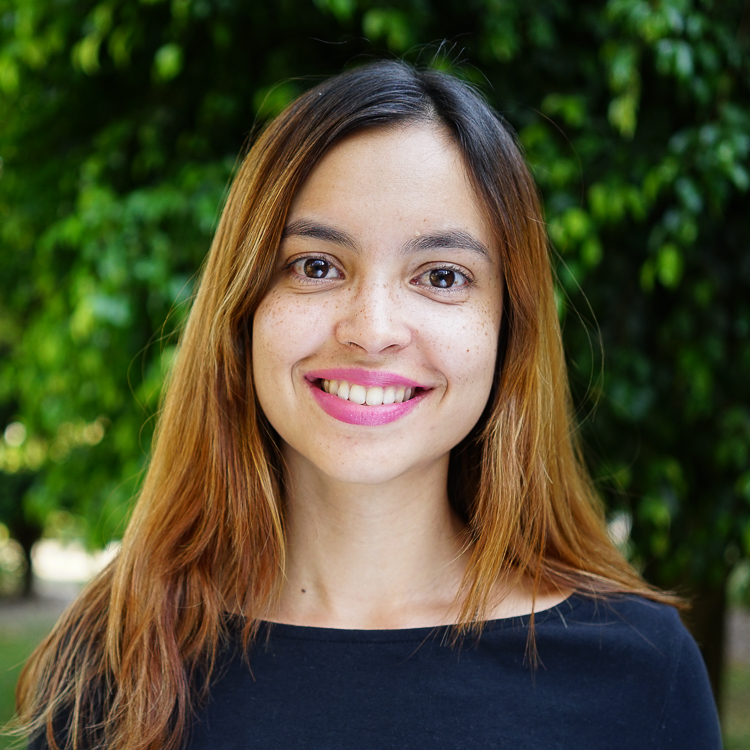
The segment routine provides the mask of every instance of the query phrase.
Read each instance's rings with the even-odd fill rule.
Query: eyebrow
[[[282,239],[284,239],[295,236],[317,239],[346,247],[356,252],[360,250],[360,247],[353,237],[346,233],[328,226],[315,222],[309,220],[301,219],[292,222],[285,227],[282,234]]]
[[[463,249],[470,250],[479,254],[489,261],[492,257],[486,245],[467,232],[459,230],[447,230],[439,232],[430,233],[410,239],[403,248],[403,252],[407,253],[411,252],[438,249]]]
[[[486,245],[467,232],[460,230],[446,230],[422,235],[410,239],[401,249],[402,254],[439,249],[463,249],[475,252],[482,256],[487,260],[492,260],[492,256]],[[347,233],[314,221],[303,219],[292,221],[286,226],[282,234],[282,239],[296,236],[317,239],[344,247],[356,252],[360,251],[360,246],[354,238]]]

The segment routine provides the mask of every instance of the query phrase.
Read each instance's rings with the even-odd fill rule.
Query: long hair
[[[546,234],[536,188],[511,131],[471,86],[436,70],[417,70],[401,62],[379,62],[334,77],[303,94],[262,132],[238,170],[216,233],[163,402],[148,472],[117,558],[83,592],[28,661],[17,689],[19,721],[26,733],[46,732],[50,746],[105,747],[114,750],[177,749],[182,745],[195,707],[207,696],[218,655],[227,637],[226,612],[239,610],[244,616],[243,641],[247,647],[280,589],[285,557],[279,448],[255,398],[251,358],[252,318],[270,282],[287,213],[297,190],[326,152],[345,136],[366,128],[436,123],[453,136],[496,236],[505,288],[504,313],[495,379],[488,406],[472,433],[452,453],[449,474],[450,499],[467,524],[472,553],[459,596],[458,634],[481,627],[494,585],[502,576],[533,581],[534,594],[544,585],[597,595],[633,591],[655,599],[670,600],[643,582],[609,541],[602,512],[576,446]]]

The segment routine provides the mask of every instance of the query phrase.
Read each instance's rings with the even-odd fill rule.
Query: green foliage
[[[750,183],[750,49],[741,0],[612,0],[578,4],[570,0],[280,0],[276,3],[247,3],[236,0],[0,0],[0,354],[0,424],[23,423],[25,439],[0,440],[0,517],[11,527],[12,507],[39,525],[60,508],[85,521],[93,544],[119,534],[147,454],[159,393],[233,166],[248,134],[310,83],[298,76],[326,75],[384,52],[455,68],[480,86],[517,130],[545,198],[551,236],[559,259],[559,298],[576,399],[587,410],[581,414],[589,459],[612,511],[634,519],[630,550],[651,579],[664,585],[721,582],[737,561],[750,555],[750,411],[746,398],[750,372],[749,234],[744,214]],[[444,37],[451,40],[436,48],[421,46]]]

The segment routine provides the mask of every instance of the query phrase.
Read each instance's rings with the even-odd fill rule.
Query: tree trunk
[[[23,551],[25,561],[26,565],[20,595],[26,598],[33,596],[33,573],[31,557],[31,552],[34,544],[40,539],[43,529],[39,524],[26,520],[20,512],[13,519],[9,519],[8,526],[10,534],[20,545]]]
[[[26,525],[20,533],[15,530],[17,540],[22,548],[26,565],[24,573],[21,591],[22,598],[30,598],[33,594],[33,571],[31,554],[34,543],[40,538],[42,530],[36,526]]]
[[[31,561],[31,551],[34,544],[41,536],[43,530],[41,525],[36,521],[28,519],[24,507],[24,497],[36,478],[36,474],[28,472],[20,472],[13,474],[3,474],[0,486],[0,509],[3,513],[0,517],[7,527],[11,537],[19,543],[22,549],[26,565],[20,595],[28,599],[33,593],[33,573]]]
[[[692,605],[690,610],[684,617],[685,623],[698,643],[704,659],[719,712],[721,713],[721,704],[725,646],[726,613],[727,605],[725,580],[714,586],[705,585],[696,590],[691,598]]]

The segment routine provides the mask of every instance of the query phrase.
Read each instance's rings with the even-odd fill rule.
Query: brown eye
[[[466,293],[473,282],[468,272],[448,266],[436,267],[425,271],[413,280],[412,283],[425,289],[432,290],[436,293],[439,291],[447,293],[452,292],[459,292]]]
[[[431,271],[429,275],[430,282],[432,286],[442,288],[449,288],[455,285],[457,273],[449,269],[436,269]]]
[[[324,260],[316,258],[312,258],[305,261],[303,267],[303,271],[306,276],[310,278],[325,278],[328,274],[331,268],[331,264]]]
[[[296,278],[303,282],[304,278],[312,280],[333,280],[343,278],[342,274],[334,263],[324,258],[316,257],[303,257],[291,262],[288,267]]]

